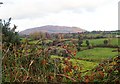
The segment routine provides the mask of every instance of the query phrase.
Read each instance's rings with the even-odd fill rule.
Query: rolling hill
[[[44,26],[32,28],[27,29],[23,31],[19,32],[19,34],[24,35],[29,35],[31,33],[37,32],[41,32],[54,33],[72,33],[85,32],[86,30],[76,27],[60,26],[59,26],[48,25]]]

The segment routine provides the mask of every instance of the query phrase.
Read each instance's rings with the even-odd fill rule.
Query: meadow
[[[103,45],[104,44],[104,40],[109,40],[109,44],[111,45],[120,45],[120,44],[119,44],[120,38],[101,38],[99,39],[89,39],[91,40],[87,39],[91,42],[89,43],[93,45],[93,46],[98,45]],[[84,46],[86,46],[86,42],[85,44],[86,40],[84,40],[83,45]]]
[[[85,50],[77,53],[76,58],[80,58],[83,59],[81,58],[85,59],[89,59],[90,61],[90,59],[95,60],[99,62],[105,59],[109,59],[114,57],[118,55],[118,52],[113,50],[117,50],[117,48],[95,48],[93,49]],[[87,52],[87,53],[86,54],[86,52]]]

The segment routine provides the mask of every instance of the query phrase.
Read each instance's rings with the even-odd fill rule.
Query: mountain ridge
[[[74,33],[83,32],[87,31],[83,29],[78,27],[72,27],[64,26],[50,25],[44,25],[46,26],[36,27],[27,29],[20,32],[19,33],[19,34],[24,35],[29,35],[31,33],[37,32],[41,32],[54,33]]]

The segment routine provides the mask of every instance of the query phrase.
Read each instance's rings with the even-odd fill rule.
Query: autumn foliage
[[[10,46],[14,48],[13,49],[11,52],[8,47],[3,46],[3,58],[2,56],[3,74],[2,81],[5,82],[56,82],[54,83],[61,82],[87,82],[85,83],[94,82],[116,82],[116,83],[120,82],[119,80],[120,76],[120,69],[119,65],[120,57],[118,56],[110,60],[106,60],[91,70],[83,71],[82,70],[82,66],[79,65],[81,64],[77,64],[73,65],[73,64],[70,60],[72,57],[73,59],[77,52],[78,51],[74,50],[72,51],[70,47],[74,46],[75,45],[69,46],[70,45],[60,46],[64,48],[69,55],[68,57],[65,57],[62,59],[59,58],[51,59],[51,56],[48,51],[54,49],[50,47],[40,47],[40,48],[35,45],[29,45],[26,43],[25,43],[18,46]]]

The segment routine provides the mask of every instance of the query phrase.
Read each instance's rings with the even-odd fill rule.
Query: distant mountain
[[[51,25],[48,25],[44,26],[38,27],[27,29],[25,30],[20,32],[19,34],[24,35],[29,35],[31,33],[37,32],[41,32],[54,33],[72,33],[85,32],[86,30],[76,27],[72,27],[62,26],[55,26]]]

